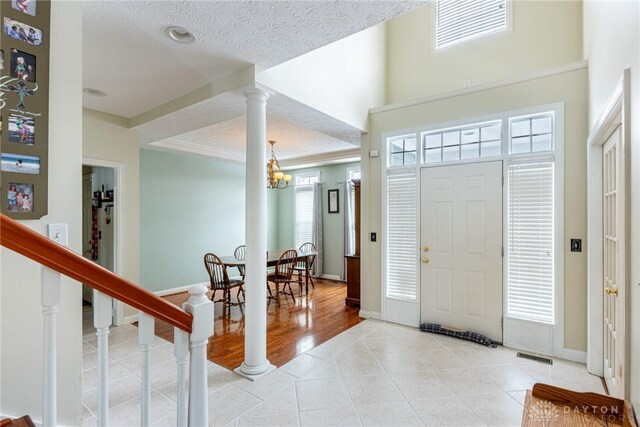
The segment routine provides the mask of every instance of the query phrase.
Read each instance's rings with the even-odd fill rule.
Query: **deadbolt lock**
[[[430,248],[430,247],[426,245],[423,247],[423,251],[425,252],[429,252]]]
[[[608,295],[613,295],[618,296],[618,288],[614,288],[606,287],[605,289],[605,293]]]
[[[429,259],[428,257],[424,257],[423,259],[422,257],[422,263],[427,264],[428,264],[430,260]]]

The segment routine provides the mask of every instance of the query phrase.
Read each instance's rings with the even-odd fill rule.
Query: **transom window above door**
[[[417,147],[415,134],[413,134],[391,138],[389,141],[389,162],[388,166],[392,167],[401,166],[415,165],[417,161]]]
[[[516,154],[550,151],[554,149],[553,140],[553,113],[544,113],[539,115],[511,118],[509,119],[510,128],[509,154]]]
[[[436,130],[422,133],[424,163],[435,163],[452,161],[467,160],[500,156],[502,152],[501,146],[502,140],[502,120],[468,125],[461,127]]]

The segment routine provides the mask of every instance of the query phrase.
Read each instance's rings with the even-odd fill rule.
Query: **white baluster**
[[[112,322],[112,298],[99,292],[94,289],[93,294],[94,326],[96,328],[97,344],[97,353],[98,357],[97,364],[98,381],[97,394],[97,426],[102,427],[108,425],[108,340],[109,328]]]
[[[189,290],[190,296],[189,300],[183,304],[183,309],[193,315],[192,331],[190,338],[190,366],[189,389],[188,424],[192,426],[208,426],[208,402],[206,346],[209,338],[213,333],[214,310],[212,301],[207,298],[206,294],[207,288],[203,285],[195,285]]]
[[[60,274],[46,267],[42,267],[41,301],[43,308],[44,334],[44,359],[43,388],[43,425],[48,427],[57,425],[57,377],[56,373],[57,367],[57,324],[56,317],[57,309],[60,299]]]
[[[150,357],[149,353],[154,337],[154,318],[139,310],[138,317],[138,338],[141,349],[142,357],[141,384],[141,426],[145,427],[150,424],[150,402],[151,396],[150,373]]]
[[[187,427],[186,396],[186,375],[185,371],[186,359],[188,355],[189,337],[188,333],[178,328],[174,328],[174,354],[176,358],[177,372],[177,427]]]

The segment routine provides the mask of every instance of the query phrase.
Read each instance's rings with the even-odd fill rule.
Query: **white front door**
[[[620,241],[624,236],[624,195],[621,191],[620,172],[621,146],[620,141],[621,133],[618,127],[603,146],[603,254],[604,332],[604,375],[610,394],[617,397],[624,397],[624,378],[623,374],[625,333],[624,279],[624,241]]]
[[[502,162],[482,163],[423,168],[421,172],[421,322],[435,323],[454,328],[480,333],[502,343],[503,290],[502,245],[503,216],[502,193]]]

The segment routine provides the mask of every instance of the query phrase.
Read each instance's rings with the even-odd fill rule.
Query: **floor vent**
[[[545,357],[537,356],[525,353],[519,352],[518,351],[517,356],[517,357],[527,359],[541,363],[547,364],[549,365],[553,365],[553,360],[549,358]]]

